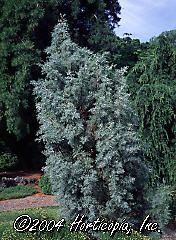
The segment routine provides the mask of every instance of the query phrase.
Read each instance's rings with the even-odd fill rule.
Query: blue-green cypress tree
[[[104,55],[94,54],[88,49],[79,47],[77,44],[71,41],[68,31],[67,23],[62,19],[56,26],[52,34],[52,42],[50,47],[46,51],[48,55],[48,59],[42,66],[42,70],[44,78],[34,83],[34,92],[36,96],[36,106],[38,114],[38,119],[40,124],[39,139],[43,141],[45,145],[45,154],[47,158],[45,170],[50,177],[53,189],[57,196],[60,204],[60,215],[69,220],[73,219],[78,213],[86,215],[90,220],[94,219],[98,216],[114,219],[118,219],[124,216],[135,216],[140,209],[139,206],[142,202],[143,198],[144,177],[143,173],[147,175],[147,169],[143,163],[139,146],[139,142],[136,136],[136,119],[130,106],[126,89],[125,79],[123,75],[124,70],[116,70],[114,65],[109,66]]]

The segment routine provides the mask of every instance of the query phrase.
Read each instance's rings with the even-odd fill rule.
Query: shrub
[[[44,194],[52,194],[52,189],[50,181],[48,176],[47,175],[43,175],[43,177],[42,175],[39,181],[39,185],[41,189]]]
[[[10,153],[2,153],[0,156],[0,171],[3,171],[8,170],[14,167],[18,162],[18,160],[16,156]]]
[[[113,236],[109,236],[111,235],[108,233],[100,233],[99,236],[99,240],[150,240],[150,238],[149,237],[143,236],[137,232],[133,232],[130,236],[124,235],[126,234],[121,234],[117,233]]]
[[[148,201],[151,205],[149,208],[148,213],[153,220],[154,221],[156,221],[159,225],[160,229],[164,229],[164,228],[169,222],[171,218],[171,210],[172,192],[170,186],[160,185],[159,186],[153,189],[150,188],[148,194],[147,192]]]
[[[39,139],[43,141],[46,149],[45,154],[47,158],[45,171],[49,175],[52,185],[53,191],[56,192],[60,206],[60,214],[69,221],[76,217],[77,214],[84,214],[90,221],[100,216],[107,218],[118,219],[125,216],[129,216],[133,210],[133,218],[139,210],[139,202],[142,207],[143,197],[144,174],[147,175],[147,170],[141,159],[141,153],[135,129],[136,123],[136,119],[130,106],[126,89],[126,82],[123,76],[124,70],[116,70],[114,66],[109,66],[104,55],[94,54],[86,48],[81,48],[76,44],[71,41],[65,21],[60,21],[53,31],[52,38],[52,44],[46,51],[49,56],[47,61],[42,67],[42,71],[46,75],[45,79],[34,82],[36,99],[37,103],[36,105],[40,126],[39,135]]]
[[[176,189],[174,189],[174,191],[172,193],[172,197],[171,210],[172,220],[175,221],[176,221]]]

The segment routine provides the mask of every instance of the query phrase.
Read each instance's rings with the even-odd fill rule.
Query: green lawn
[[[31,185],[29,186],[18,186],[6,188],[0,188],[0,200],[4,200],[11,199],[20,198],[32,195],[32,194],[36,193],[36,190],[33,185],[32,187]]]
[[[29,232],[18,232],[13,229],[13,224],[15,219],[21,215],[25,214],[29,215],[32,219],[36,219],[37,218],[41,220],[47,219],[45,220],[49,221],[53,219],[55,219],[57,223],[60,219],[57,214],[58,210],[58,207],[45,207],[41,208],[37,208],[22,210],[18,210],[3,212],[0,213],[0,239],[3,240],[91,240],[90,238],[86,236],[83,232],[79,233],[70,233],[69,228],[68,226],[64,226],[61,230],[57,231],[45,232],[35,232],[33,233]],[[122,236],[111,237],[107,234],[102,234],[100,238],[97,240],[149,240],[149,238],[145,238],[138,234],[135,234],[132,236],[127,237],[126,235],[122,237]]]
[[[68,227],[64,227],[59,231],[43,232],[39,232],[39,231],[31,233],[32,232],[17,232],[17,231],[13,229],[13,224],[16,218],[20,216],[21,215],[26,214],[30,216],[33,220],[37,218],[41,221],[45,219],[45,220],[49,221],[53,219],[55,219],[57,223],[60,220],[57,216],[58,208],[56,207],[44,207],[42,208],[35,208],[22,210],[18,210],[2,212],[0,214],[0,239],[3,240],[65,240],[87,240],[83,233],[77,234],[79,233],[71,234],[69,231]]]
[[[14,221],[19,215],[26,214],[30,215],[32,218],[41,217],[39,218],[45,217],[46,213],[50,218],[51,219],[57,219],[57,217],[58,207],[40,207],[38,208],[33,208],[17,210],[10,211],[6,211],[0,212],[0,223],[3,222],[5,222]]]

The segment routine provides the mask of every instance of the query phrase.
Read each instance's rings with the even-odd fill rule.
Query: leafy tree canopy
[[[175,50],[176,48],[176,30],[174,29],[175,30],[166,31],[162,33],[161,32],[161,36],[165,36],[174,48]],[[156,37],[151,40],[155,41],[156,38],[157,40],[157,37]]]
[[[0,96],[1,114],[6,121],[8,131],[13,133],[20,138],[27,134],[30,126],[27,115],[32,112],[27,112],[30,100],[31,102],[29,80],[38,77],[39,72],[36,72],[36,63],[39,62],[41,55],[41,51],[49,44],[50,38],[50,32],[57,20],[60,13],[66,14],[74,40],[78,42],[82,45],[86,45],[85,41],[89,38],[89,34],[91,29],[95,23],[97,18],[107,22],[109,27],[113,29],[120,19],[119,20],[118,14],[120,11],[120,6],[118,1],[96,1],[92,0],[86,1],[77,0],[73,1],[58,1],[52,0],[48,1],[38,0],[27,1],[29,0],[15,1],[10,0],[8,1],[1,1],[0,24],[1,27],[0,40]]]
[[[71,34],[75,41],[82,45],[86,45],[92,28],[98,19],[101,19],[102,23],[106,21],[110,29],[113,29],[119,20],[120,6],[118,1],[113,1],[76,0],[72,1],[54,0],[44,1],[46,0],[8,0],[10,1],[2,0],[0,2],[0,91],[0,120],[1,128],[0,130],[1,136],[6,143],[9,144],[9,139],[12,139],[12,145],[16,146],[16,140],[21,140],[24,148],[24,144],[32,143],[38,125],[36,121],[34,103],[31,94],[32,91],[30,83],[30,79],[36,79],[40,77],[40,71],[37,64],[41,59],[45,59],[44,48],[49,45],[51,37],[51,30],[56,23],[60,14],[65,14],[71,30]]]
[[[103,24],[99,22],[97,22],[92,29],[90,38],[89,39],[88,43],[88,47],[95,52],[101,52],[99,53],[107,52],[110,54],[106,57],[111,63],[115,64],[117,68],[122,68],[120,67],[128,66],[129,68],[128,70],[132,68],[135,65],[139,58],[140,53],[145,49],[145,45],[140,43],[141,42],[137,39],[132,39],[129,37],[119,38],[121,37],[116,36],[116,34],[110,30],[107,24],[108,23]],[[118,34],[118,29],[117,32]]]
[[[140,131],[143,142],[145,153],[153,167],[154,171],[153,179],[155,182],[166,182],[170,184],[176,181],[176,171],[175,167],[176,155],[176,110],[175,106],[176,98],[176,54],[170,41],[163,33],[162,35],[152,41],[151,41],[149,50],[143,54],[139,61],[131,71],[128,76],[128,82],[131,94],[131,96],[140,120]]]

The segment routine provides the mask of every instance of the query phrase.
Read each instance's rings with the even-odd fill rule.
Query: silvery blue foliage
[[[85,215],[91,220],[100,216],[113,219],[118,219],[125,216],[130,216],[131,213],[142,200],[144,179],[142,174],[147,171],[141,159],[140,150],[135,128],[136,120],[129,103],[128,96],[126,89],[126,82],[123,74],[125,70],[116,70],[114,66],[109,66],[104,55],[95,54],[85,48],[81,48],[76,44],[72,42],[68,32],[67,24],[64,20],[60,20],[56,26],[52,35],[52,42],[50,47],[46,51],[48,55],[48,59],[42,66],[42,70],[45,77],[34,83],[34,92],[36,96],[36,106],[38,114],[38,119],[40,124],[39,139],[43,141],[45,145],[45,154],[47,158],[45,170],[50,177],[54,192],[56,192],[60,206],[60,214],[67,219],[71,220],[78,214]]]

